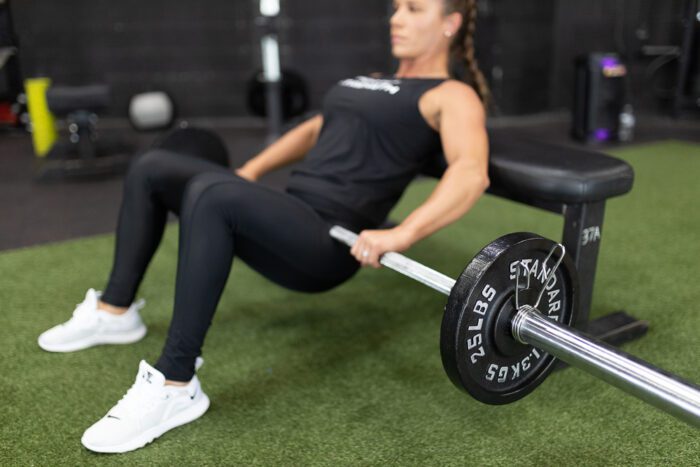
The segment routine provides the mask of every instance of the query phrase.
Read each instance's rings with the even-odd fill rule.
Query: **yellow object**
[[[54,117],[49,110],[46,96],[46,92],[51,84],[50,78],[30,78],[25,80],[25,87],[27,98],[27,102],[31,123],[34,150],[37,156],[43,157],[47,154],[54,144],[57,138],[57,132],[55,124]]]

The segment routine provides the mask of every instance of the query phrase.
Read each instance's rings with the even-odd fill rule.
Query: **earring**
[[[452,32],[448,30],[449,31],[444,31],[444,36],[448,38],[452,37],[453,33]]]

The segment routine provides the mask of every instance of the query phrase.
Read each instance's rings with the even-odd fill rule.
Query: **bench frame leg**
[[[602,238],[605,201],[593,203],[569,204],[563,206],[564,224],[562,243],[573,258],[579,274],[580,286],[580,307],[576,327],[614,345],[638,338],[644,335],[648,328],[648,322],[636,319],[622,311],[617,312],[589,321],[598,255]]]

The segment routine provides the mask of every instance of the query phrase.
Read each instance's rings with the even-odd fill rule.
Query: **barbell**
[[[587,372],[696,427],[700,427],[700,387],[571,327],[576,317],[578,297],[578,279],[575,266],[562,245],[532,233],[515,233],[503,236],[483,248],[472,260],[456,280],[398,253],[388,251],[380,259],[381,264],[428,286],[448,296],[441,327],[440,348],[444,369],[454,384],[478,400],[488,404],[506,404],[521,399],[542,383],[555,367],[557,358]],[[340,226],[333,226],[330,231],[331,237],[351,247],[355,244],[358,235]]]

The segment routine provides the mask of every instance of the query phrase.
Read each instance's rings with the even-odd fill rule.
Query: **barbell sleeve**
[[[553,321],[531,306],[523,305],[514,315],[511,326],[512,337],[520,342],[543,350],[571,365],[581,369],[678,418],[695,427],[700,427],[700,387],[573,328]],[[457,281],[443,274],[395,252],[387,252],[380,259],[381,264],[428,286],[448,296]],[[329,231],[332,237],[352,247],[358,238],[356,234],[340,226],[335,226]]]
[[[405,256],[395,252],[388,252],[380,257],[380,264],[424,284],[431,288],[448,296],[455,284],[455,280],[447,276]],[[353,247],[359,236],[353,232],[340,226],[333,226],[330,230],[330,235],[334,238],[350,247]]]
[[[540,312],[527,305],[523,305],[512,320],[512,331],[514,338],[520,342],[543,350],[573,366],[585,371],[696,427],[700,427],[700,387],[652,365],[619,349],[598,340],[575,329],[547,318]]]

